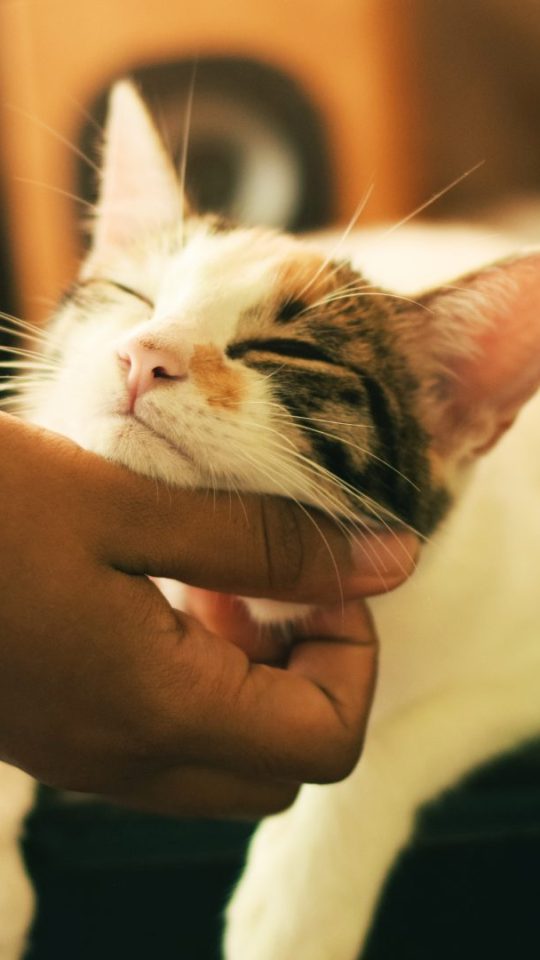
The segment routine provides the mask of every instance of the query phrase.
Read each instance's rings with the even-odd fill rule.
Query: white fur
[[[93,309],[84,314],[85,323],[77,322],[77,308],[68,304],[54,337],[62,340],[66,358],[58,375],[36,398],[32,419],[136,470],[158,476],[180,485],[232,485],[238,481],[244,489],[253,485],[262,490],[269,482],[263,465],[234,461],[235,443],[240,438],[248,451],[253,444],[259,458],[265,445],[264,431],[273,421],[263,402],[271,398],[263,379],[244,367],[241,372],[249,391],[248,403],[235,415],[210,409],[199,389],[190,380],[171,392],[166,384],[139,399],[136,415],[193,458],[192,464],[152,436],[141,426],[127,421],[123,410],[126,393],[125,377],[116,352],[116,344],[126,332],[159,338],[169,349],[186,348],[186,344],[211,343],[222,350],[235,335],[240,315],[269,295],[284,251],[282,241],[250,231],[212,236],[202,224],[185,251],[168,253],[150,248],[113,263],[106,274],[144,292],[156,302],[153,309],[129,295],[110,288],[111,303],[104,306],[98,298]],[[286,249],[296,250],[295,241],[284,241]]]
[[[379,682],[363,758],[355,772],[344,782],[330,787],[304,786],[293,809],[264,821],[251,844],[247,866],[227,912],[225,960],[356,960],[361,950],[387,873],[411,834],[418,808],[452,785],[478,765],[540,733],[540,595],[538,588],[540,465],[540,399],[535,396],[508,435],[478,465],[461,501],[423,554],[418,571],[410,581],[391,594],[370,602],[382,643]],[[507,254],[506,241],[466,230],[426,232],[415,228],[380,244],[381,262],[369,266],[381,282],[390,283],[393,265],[397,268],[394,288],[409,292],[441,282],[441,262],[474,270],[485,257]]]
[[[364,755],[352,777],[331,787],[305,786],[292,810],[265,821],[252,842],[247,868],[229,908],[225,956],[231,960],[355,960],[367,934],[380,889],[395,858],[410,836],[417,809],[478,765],[540,732],[540,598],[536,557],[540,556],[540,524],[537,507],[540,491],[540,459],[538,455],[540,397],[531,403],[512,432],[482,463],[459,508],[429,546],[413,579],[394,593],[371,602],[381,641],[380,679]]]
[[[4,763],[0,763],[0,960],[18,960],[23,955],[34,908],[34,898],[31,883],[26,873],[19,847],[19,843],[24,818],[30,809],[33,801],[35,790],[34,780],[20,770]]]

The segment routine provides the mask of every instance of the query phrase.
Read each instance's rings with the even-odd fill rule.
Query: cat
[[[472,230],[407,228],[392,234],[370,231],[341,241],[296,238],[267,229],[246,228],[191,211],[145,107],[130,82],[122,81],[113,90],[106,132],[101,185],[89,249],[77,281],[52,318],[43,371],[20,391],[24,416],[130,468],[175,485],[278,494],[328,512],[355,533],[401,523],[427,541],[416,574],[398,590],[370,602],[381,639],[380,677],[363,756],[352,776],[334,786],[305,785],[293,807],[264,821],[252,841],[245,872],[228,908],[224,950],[226,960],[354,960],[359,957],[387,871],[411,834],[416,810],[479,764],[540,733],[540,601],[534,559],[540,555],[539,492],[540,252],[510,253],[508,240]],[[0,901],[0,960],[20,957],[32,907],[31,889],[16,859],[15,838],[32,793],[25,774],[2,766],[0,782],[6,781],[3,886],[16,875],[21,908]],[[250,600],[254,618],[278,623],[304,614],[304,607]]]

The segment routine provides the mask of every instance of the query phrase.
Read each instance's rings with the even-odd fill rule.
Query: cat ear
[[[461,464],[488,450],[512,423],[523,405],[540,388],[540,251],[531,251],[517,257],[491,265],[477,273],[464,277],[451,286],[427,293],[420,301],[423,308],[409,327],[407,351],[420,380],[420,411],[423,422],[433,439],[436,452]]]
[[[166,153],[148,112],[132,83],[128,81],[119,81],[112,89],[106,126],[101,181],[93,232],[93,258],[103,259],[141,232],[153,231],[181,221],[183,213],[183,203],[174,167]]]

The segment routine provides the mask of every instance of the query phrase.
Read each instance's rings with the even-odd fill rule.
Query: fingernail
[[[407,531],[401,531],[374,532],[353,541],[351,552],[355,573],[362,576],[375,576],[386,579],[399,578],[403,579],[414,569],[420,546],[418,539],[415,535]]]

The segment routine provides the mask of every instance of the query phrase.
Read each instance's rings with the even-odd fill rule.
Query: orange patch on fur
[[[289,259],[281,266],[278,276],[279,292],[292,298],[300,297],[310,303],[332,292],[340,286],[338,275],[339,271],[325,260],[320,254],[309,251],[297,257]]]
[[[448,479],[448,466],[443,457],[432,447],[427,450],[427,457],[431,471],[431,481],[443,486]]]
[[[242,399],[242,378],[241,371],[230,367],[219,349],[211,344],[199,344],[194,347],[189,369],[192,377],[198,387],[204,394],[209,405],[226,409],[237,409]]]

